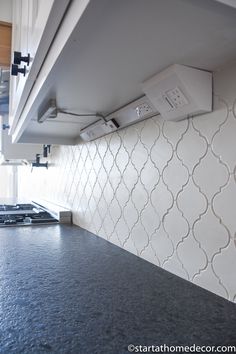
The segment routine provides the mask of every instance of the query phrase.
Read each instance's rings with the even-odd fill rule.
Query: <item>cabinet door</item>
[[[14,51],[18,51],[22,53],[22,55],[27,55],[28,51],[28,26],[29,14],[28,10],[29,8],[28,4],[29,0],[13,0],[13,17],[12,40],[12,63],[14,56]],[[28,72],[26,75],[20,74],[17,76],[11,76],[10,99],[10,116],[14,116],[16,110],[27,78]],[[21,66],[25,65],[22,62]]]
[[[10,23],[2,22],[0,20],[0,66],[3,67],[9,68],[10,64],[11,50],[11,27],[12,27]]]
[[[6,114],[4,117],[0,115],[0,160],[12,160],[25,159],[29,161],[31,161],[35,160],[35,158],[36,154],[41,152],[42,151],[42,147],[41,145],[29,144],[16,144],[12,143],[11,138],[12,137],[8,135],[8,131],[2,129],[2,125],[4,124],[8,124],[8,118]]]
[[[55,0],[29,0],[29,25],[28,30],[29,48],[28,48],[30,55],[33,61],[35,56],[45,28],[48,20],[49,15],[51,11],[53,4]]]
[[[72,0],[13,0],[13,9],[14,13],[13,18],[13,43],[12,50],[21,52],[23,56],[30,55],[30,63],[27,67],[27,72],[24,78],[21,73],[16,77],[11,77],[10,100],[10,110],[9,114],[10,134],[13,135],[17,125],[22,118],[22,113],[33,87],[37,81],[38,76],[61,22],[67,8]],[[25,65],[23,62],[21,66]]]
[[[61,8],[61,12],[55,20],[53,24],[49,27],[45,34],[45,29],[54,3],[56,3],[56,0],[13,0],[13,24],[12,47],[12,61],[13,59],[13,51],[20,51],[24,57],[30,54],[30,63],[27,67],[27,72],[24,77],[21,73],[16,77],[12,77],[11,81],[10,98],[10,108],[9,121],[14,130],[25,102],[32,87],[36,79],[38,73],[51,42],[56,29],[59,24],[59,20],[62,16],[65,10],[68,0],[60,0],[59,3],[62,2],[63,6],[58,6]],[[21,66],[25,65],[23,62]]]

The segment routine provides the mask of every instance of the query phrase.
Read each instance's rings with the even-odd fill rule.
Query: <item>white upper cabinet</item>
[[[25,69],[25,73],[19,72],[17,76],[11,76],[10,91],[9,121],[11,128],[11,132],[14,130],[21,115],[22,110],[25,104],[37,77],[42,64],[47,54],[48,50],[68,5],[71,0],[13,0],[13,18],[12,41],[12,62],[14,65],[14,51],[20,52],[22,57],[26,57],[29,55],[30,59],[29,63],[23,61],[17,65],[19,69]]]
[[[35,57],[42,35],[46,26],[49,15],[52,9],[53,4],[55,0],[28,0],[28,7],[29,11],[28,18],[28,52],[29,52],[32,59]]]
[[[28,0],[14,0],[13,5],[13,17],[12,40],[12,62],[14,57],[14,51],[20,52],[24,55],[28,54],[28,23],[29,13]],[[10,116],[13,117],[15,113],[27,78],[27,75],[19,74],[11,77],[10,92]],[[23,65],[20,66],[23,67]]]
[[[4,124],[8,125],[8,119],[6,115],[4,116],[0,116],[0,165],[6,163],[11,164],[12,162],[16,163],[16,160],[26,160],[30,162],[34,161],[36,157],[36,153],[37,154],[42,152],[42,147],[41,145],[25,144],[16,144],[12,143],[11,138],[12,137],[8,135],[8,133],[6,129],[4,131],[3,126]]]

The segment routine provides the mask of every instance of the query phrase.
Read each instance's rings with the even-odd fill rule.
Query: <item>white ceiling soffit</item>
[[[64,48],[41,90],[41,100],[48,100],[48,97],[56,97],[60,107],[75,112],[98,112],[106,115],[111,113],[143,95],[142,88],[143,82],[173,64],[177,63],[211,71],[219,68],[236,59],[236,10],[214,0],[100,0],[98,1],[90,1],[82,17]]]

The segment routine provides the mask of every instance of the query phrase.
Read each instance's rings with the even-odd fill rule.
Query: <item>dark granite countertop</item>
[[[236,305],[171,274],[139,258],[76,226],[53,226],[8,228],[0,229],[0,353],[34,353],[119,354],[128,353],[127,348],[128,344],[141,345],[216,345],[236,345]]]

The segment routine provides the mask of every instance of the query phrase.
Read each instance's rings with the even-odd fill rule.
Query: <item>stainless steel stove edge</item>
[[[60,205],[41,199],[34,199],[33,201],[32,199],[32,204],[37,205],[35,206],[40,207],[47,211],[59,221],[59,223],[66,224],[71,224],[72,222],[72,212],[68,209]]]

